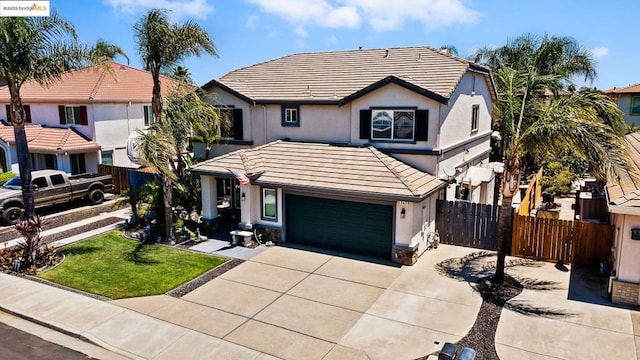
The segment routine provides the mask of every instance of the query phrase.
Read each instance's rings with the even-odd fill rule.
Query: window
[[[57,160],[55,155],[50,154],[46,154],[44,155],[45,161],[45,168],[48,169],[57,169]]]
[[[221,114],[223,115],[221,120],[226,123],[221,124],[221,138],[227,140],[243,140],[243,110],[240,108],[235,108],[232,106],[230,106],[225,109],[221,110]]]
[[[71,106],[59,105],[59,116],[61,125],[88,125],[87,108],[86,106]]]
[[[277,193],[276,189],[266,188],[262,188],[262,218],[266,220],[275,221],[277,220]]]
[[[471,126],[471,131],[476,131],[478,130],[479,120],[479,104],[478,106],[477,104],[472,106]]]
[[[144,116],[144,122],[145,126],[149,126],[155,122],[154,115],[153,111],[152,106],[143,106]]]
[[[45,177],[39,177],[34,179],[33,178],[32,184],[34,185],[34,189],[41,188],[46,188],[48,185]]]
[[[371,135],[371,139],[380,140],[414,140],[414,128],[415,110],[400,109],[396,110],[391,110],[383,109],[381,110],[372,110],[371,113],[371,127],[372,131]]]
[[[282,105],[282,126],[300,126],[299,117],[299,107],[290,105]]]
[[[25,115],[25,122],[27,123],[31,123],[32,121],[30,107],[30,105],[24,105],[23,103],[23,107]],[[7,119],[8,122],[10,122],[10,114],[11,110],[10,105],[6,105]]]
[[[60,174],[54,174],[56,175],[51,175],[50,178],[52,185],[53,186],[62,185],[66,184],[65,183],[64,177]]]
[[[631,101],[631,109],[630,114],[633,115],[640,115],[640,96],[632,96]]]
[[[85,156],[84,154],[71,154],[70,157],[72,174],[75,174],[86,173]]]
[[[101,153],[101,164],[106,165],[113,165],[113,150],[105,151],[103,150]]]

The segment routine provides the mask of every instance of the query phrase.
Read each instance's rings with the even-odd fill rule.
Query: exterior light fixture
[[[406,209],[403,207],[401,210],[400,214],[401,218],[405,218],[406,214]]]
[[[246,200],[246,196],[244,192],[242,192],[241,197],[241,201],[245,201]]]

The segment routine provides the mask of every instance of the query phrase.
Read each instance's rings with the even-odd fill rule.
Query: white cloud
[[[333,35],[329,37],[327,41],[328,44],[333,45],[339,43],[339,42],[338,38],[334,35]]]
[[[279,16],[296,27],[302,25],[306,27],[339,28],[359,28],[363,24],[377,31],[387,31],[401,28],[408,21],[416,21],[422,23],[429,29],[433,29],[450,26],[459,23],[474,23],[480,17],[480,13],[467,6],[468,1],[462,0],[394,0],[391,5],[388,0],[318,0],[314,1],[302,0],[244,0],[247,2],[257,5],[263,12]]]
[[[597,47],[595,48],[590,50],[590,51],[592,55],[595,59],[601,59],[609,55],[609,49],[606,47]]]
[[[252,15],[248,17],[246,21],[245,26],[250,29],[254,29],[257,27],[258,19],[259,19],[257,15]]]
[[[187,18],[193,18],[206,19],[207,15],[214,11],[213,6],[209,5],[207,0],[103,0],[103,3],[114,8],[116,10],[128,14],[136,15],[147,11],[153,8],[165,8],[170,10],[170,16],[172,19],[179,20]]]
[[[297,35],[302,38],[306,38],[308,36],[308,32],[304,29],[304,27],[300,25],[301,26],[296,27],[295,31],[296,35]]]

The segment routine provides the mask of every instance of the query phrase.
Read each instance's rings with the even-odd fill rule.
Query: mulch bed
[[[244,262],[244,260],[238,259],[231,259],[223,264],[211,270],[188,282],[166,293],[166,295],[178,298],[182,297],[215,278],[219,276]]]

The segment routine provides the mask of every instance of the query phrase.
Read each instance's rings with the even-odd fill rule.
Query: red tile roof
[[[614,94],[635,93],[640,93],[640,83],[635,84],[625,87],[619,88],[615,87],[604,91],[605,93],[610,94]]]
[[[30,151],[35,151],[43,153],[82,153],[100,150],[102,148],[95,142],[87,139],[78,133],[72,128],[57,128],[47,127],[40,125],[25,125],[25,130]],[[12,125],[1,124],[0,127],[0,140],[7,142],[11,145],[15,144],[14,130]]]
[[[64,74],[61,80],[48,87],[44,87],[33,81],[26,82],[21,89],[21,96],[24,103],[70,101],[76,103],[107,102],[126,102],[151,103],[153,83],[151,73],[111,61],[112,74],[92,67],[88,67],[70,71]],[[161,76],[162,95],[166,95],[177,81],[168,77]],[[0,87],[0,102],[8,103],[10,99],[8,87]]]

